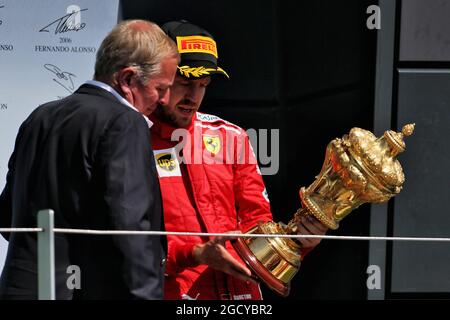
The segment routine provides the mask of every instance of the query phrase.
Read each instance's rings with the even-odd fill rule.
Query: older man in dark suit
[[[0,197],[0,227],[36,227],[36,215],[39,210],[49,208],[55,210],[55,226],[63,228],[140,230],[161,230],[163,225],[160,192],[150,145],[149,129],[151,122],[147,117],[159,103],[166,104],[179,59],[176,46],[154,23],[141,20],[131,20],[117,25],[102,42],[97,54],[94,80],[86,82],[73,94],[61,100],[50,102],[39,107],[26,119],[19,129],[13,154],[10,159],[6,185]],[[105,299],[161,299],[164,269],[165,239],[149,236],[95,236],[56,234],[55,239],[56,271],[56,298]],[[9,241],[8,253],[0,284],[0,299],[37,299],[37,253],[36,234],[28,233],[3,234]],[[72,292],[66,286],[68,276],[67,269],[70,265],[79,266],[81,273],[81,288]]]

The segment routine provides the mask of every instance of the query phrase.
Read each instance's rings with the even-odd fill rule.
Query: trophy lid
[[[408,124],[403,127],[401,132],[396,132],[391,130],[385,131],[384,136],[391,149],[393,156],[395,156],[405,151],[406,145],[405,147],[404,137],[409,136],[413,133],[415,125],[416,124]]]
[[[404,180],[404,175],[400,164],[396,158],[397,155],[405,150],[405,146],[404,137],[412,134],[414,129],[414,124],[408,124],[403,127],[401,132],[397,132],[390,130],[386,131],[379,139],[369,131],[359,128],[352,128],[348,137],[350,149],[351,153],[360,165],[363,170],[369,173],[369,176],[374,184],[386,189],[393,193],[399,193]]]

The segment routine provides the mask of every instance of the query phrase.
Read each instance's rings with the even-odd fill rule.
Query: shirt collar
[[[101,88],[109,92],[115,96],[120,102],[129,107],[137,112],[139,112],[139,110],[135,107],[128,101],[119,94],[114,88],[107,84],[99,81],[93,80],[89,80],[84,83],[86,84]],[[143,114],[142,115],[147,123],[149,128],[151,128],[153,124],[153,123],[148,117]]]

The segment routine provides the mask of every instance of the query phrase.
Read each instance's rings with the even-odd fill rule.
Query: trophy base
[[[290,290],[290,283],[284,283],[278,279],[270,272],[267,269],[256,257],[250,249],[243,238],[239,238],[231,242],[234,248],[247,265],[267,286],[278,294],[284,297],[288,297]]]

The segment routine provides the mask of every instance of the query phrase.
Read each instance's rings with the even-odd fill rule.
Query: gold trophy
[[[383,135],[378,138],[369,131],[359,128],[352,128],[349,134],[331,141],[326,148],[325,160],[320,173],[309,187],[300,189],[301,208],[297,210],[292,220],[287,224],[271,222],[261,223],[249,231],[250,234],[297,234],[297,223],[302,216],[312,215],[327,227],[334,230],[339,227],[339,222],[352,211],[364,203],[380,203],[385,202],[400,192],[405,179],[401,165],[395,157],[406,149],[403,138],[412,134],[414,129],[414,124],[408,124],[403,127],[401,132],[385,131]],[[283,296],[288,296],[290,289],[290,282],[299,269],[302,256],[302,244],[295,239],[278,237],[272,238],[256,237],[254,238],[240,238],[233,241],[233,245],[240,256],[255,274],[274,291]]]

